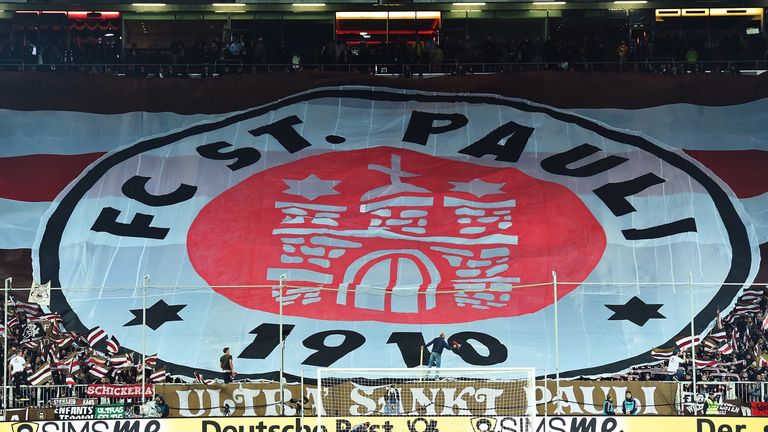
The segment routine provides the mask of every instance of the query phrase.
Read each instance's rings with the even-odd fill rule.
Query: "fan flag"
[[[724,344],[718,348],[718,350],[721,354],[726,355],[733,353],[733,350],[730,344],[726,343]]]
[[[651,356],[656,359],[667,359],[671,358],[674,354],[674,352],[675,348],[670,348],[666,349],[660,348],[654,348],[651,353]]]
[[[756,359],[751,366],[752,367],[759,368],[768,367],[768,353],[762,352]]]
[[[736,304],[735,310],[737,313],[740,312],[759,312],[760,310],[760,305],[758,304],[749,304],[747,305],[741,304],[737,305]]]
[[[727,335],[725,331],[726,330],[720,330],[709,335],[711,338],[717,341],[723,341],[727,339]]]
[[[768,329],[768,314],[766,314],[766,315],[762,320],[761,326],[761,330],[764,331],[767,329]]]
[[[17,312],[21,312],[25,314],[29,318],[35,317],[44,314],[41,308],[38,304],[26,303],[22,301],[18,300],[12,301],[15,308]]]
[[[702,360],[696,359],[695,362],[697,367],[708,367],[713,366],[717,364],[717,360]]]
[[[151,349],[171,374],[218,373],[208,341],[233,348],[240,372],[253,379],[271,375],[281,367],[272,343],[281,307],[291,347],[284,358],[285,372],[296,375],[313,367],[416,367],[420,355],[400,348],[414,343],[402,335],[431,338],[443,331],[450,337],[479,341],[482,360],[469,353],[444,358],[444,367],[522,364],[553,371],[552,270],[557,269],[559,313],[563,322],[586,331],[562,340],[561,372],[571,376],[616,372],[650,361],[654,347],[671,347],[683,336],[705,337],[721,308],[724,320],[733,314],[739,294],[746,305],[758,303],[749,288],[764,269],[760,247],[768,241],[768,180],[761,175],[768,160],[768,138],[762,133],[768,101],[745,95],[745,103],[701,106],[672,99],[642,108],[599,103],[609,92],[595,92],[588,107],[562,109],[494,94],[477,94],[436,84],[417,90],[334,85],[267,100],[270,88],[249,97],[264,105],[202,115],[172,114],[156,107],[164,100],[126,93],[126,100],[141,100],[140,112],[118,100],[105,115],[103,101],[90,110],[42,107],[46,98],[31,98],[24,110],[4,109],[0,151],[0,254],[10,272],[52,284],[50,312],[61,315],[63,328],[87,335],[96,327],[119,340],[123,349],[138,353],[144,334],[151,333]],[[342,351],[316,350],[318,337],[346,338]],[[640,274],[641,290],[627,289],[622,283],[635,281]],[[692,300],[683,286],[693,269]],[[143,275],[152,275],[145,299],[142,295]],[[281,274],[287,276],[284,289],[260,288],[278,286]],[[225,106],[216,94],[206,105]],[[28,172],[56,172],[55,176],[30,176]],[[0,105],[7,108],[18,97],[10,95]],[[170,290],[151,287],[195,287],[191,290]],[[90,104],[86,97],[66,103]],[[566,107],[560,98],[549,103]]]
[[[35,318],[30,319],[32,320],[30,321],[51,321],[55,323],[56,323],[62,320],[61,319],[60,315],[56,314],[45,314]]]
[[[739,300],[745,302],[753,302],[758,301],[763,298],[764,292],[763,288],[757,288],[753,287],[743,291],[742,295],[740,296]]]
[[[167,373],[165,369],[164,368],[160,368],[154,371],[153,371],[151,375],[150,376],[150,381],[154,383],[158,383],[165,382],[166,380]]]
[[[101,341],[106,340],[107,336],[107,333],[99,327],[96,327],[88,333],[87,341],[90,346],[94,346]]]
[[[118,341],[115,336],[111,336],[111,337],[108,342],[107,347],[107,352],[112,355],[116,354],[119,350],[120,349],[120,345]]]
[[[682,350],[688,349],[691,347],[696,345],[700,343],[701,339],[700,337],[684,337],[686,338],[679,339],[676,343],[679,349]]]
[[[33,385],[41,385],[51,380],[52,378],[52,374],[49,363],[45,362],[39,369],[29,376],[28,381]]]
[[[56,345],[60,348],[65,348],[74,342],[74,339],[70,336],[65,334],[62,338],[55,341]]]
[[[146,367],[150,369],[154,369],[157,363],[158,357],[157,359],[157,354],[152,354],[154,355],[147,356],[145,359]]]
[[[97,364],[92,364],[88,372],[90,374],[97,378],[103,378],[109,373],[110,369],[108,366],[104,366]]]
[[[87,362],[89,365],[96,366],[106,366],[108,362],[108,359],[102,356],[94,354],[89,358]]]
[[[212,379],[205,379],[203,375],[196,371],[194,371],[193,374],[195,378],[195,382],[197,383],[201,383],[207,385],[211,385],[216,384],[216,380]]]

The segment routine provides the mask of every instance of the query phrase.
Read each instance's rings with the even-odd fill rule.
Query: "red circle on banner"
[[[553,303],[552,269],[561,281],[582,282],[600,261],[606,246],[605,232],[581,200],[567,187],[533,178],[514,168],[493,168],[386,147],[329,152],[261,171],[223,193],[203,208],[190,228],[186,247],[195,270],[219,293],[244,307],[277,313],[279,308],[277,284],[280,274],[288,275],[283,294],[284,314],[312,318],[355,321],[364,320],[399,323],[453,323],[533,313]],[[559,286],[559,298],[576,289],[576,284]],[[258,288],[236,288],[245,285],[263,285]]]

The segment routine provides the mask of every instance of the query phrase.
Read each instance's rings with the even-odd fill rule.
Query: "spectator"
[[[612,416],[616,415],[615,414],[615,410],[612,398],[612,397],[611,393],[607,394],[606,399],[603,404],[603,415]]]
[[[19,393],[21,384],[29,385],[26,369],[28,363],[24,357],[21,349],[18,349],[8,362],[12,381],[15,388],[15,395]]]
[[[624,415],[637,415],[639,406],[637,400],[632,397],[632,393],[628,390],[626,393],[625,399],[622,403],[622,411]]]
[[[165,403],[164,398],[160,395],[156,395],[155,398],[155,403],[156,409],[159,413],[159,417],[163,418],[167,418],[169,415],[169,406]]]
[[[684,359],[678,355],[680,349],[676,348],[668,361],[667,372],[667,380],[672,380],[679,381],[684,375],[684,369],[680,366],[684,363]]]

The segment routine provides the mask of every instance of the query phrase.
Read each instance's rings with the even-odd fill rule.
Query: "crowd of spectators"
[[[76,38],[69,40],[43,39],[35,45],[26,39],[0,42],[0,64],[25,63],[27,69],[46,69],[34,65],[42,65],[57,69],[139,76],[185,77],[194,74],[208,76],[279,70],[293,71],[305,68],[352,70],[363,73],[403,73],[445,73],[499,72],[538,69],[551,69],[572,71],[613,70],[652,73],[690,73],[704,70],[731,71],[744,61],[765,63],[768,45],[762,35],[740,35],[728,33],[712,41],[672,34],[661,35],[655,38],[640,36],[630,40],[605,40],[595,36],[511,39],[487,36],[482,38],[444,36],[438,41],[434,38],[373,43],[365,40],[341,42],[327,41],[290,48],[264,38],[234,34],[226,39],[214,38],[184,44],[181,38],[165,46],[139,46],[133,43],[123,47],[119,35],[108,32],[109,36]]]
[[[64,331],[58,314],[45,313],[38,305],[15,300],[8,308],[8,349],[10,361],[0,363],[1,373],[7,373],[5,368],[14,363],[13,354],[20,353],[25,369],[22,374],[9,373],[9,383],[15,387],[15,403],[21,398],[32,404],[38,393],[22,391],[30,384],[64,386],[73,386],[77,384],[135,384],[141,382],[141,358],[121,348],[116,339],[107,344],[106,335],[98,337],[98,327],[88,335]],[[604,380],[675,381],[691,382],[695,368],[697,382],[714,384],[718,391],[726,389],[722,383],[733,382],[758,383],[765,381],[768,370],[768,342],[764,333],[768,325],[768,289],[761,287],[751,287],[742,293],[733,309],[728,315],[721,317],[719,311],[715,327],[696,343],[684,346],[678,340],[678,346],[655,349],[652,354],[660,361],[631,368],[627,373],[600,377]],[[765,399],[768,395],[761,392],[760,385],[749,384],[737,396],[751,400]],[[162,377],[156,379],[157,363],[148,358],[146,366],[147,381],[165,382],[169,377],[162,368]],[[97,349],[106,346],[106,353]],[[31,382],[34,376],[40,382]],[[183,382],[176,376],[175,382]]]
[[[696,372],[696,380],[700,382],[765,382],[768,369],[768,341],[765,336],[766,320],[768,313],[768,293],[764,287],[752,287],[743,292],[732,311],[726,316],[718,318],[715,327],[696,344],[692,344],[682,349],[677,347],[655,350],[654,355],[662,361],[632,368],[625,374],[616,375],[608,379],[692,381],[694,368]],[[749,388],[754,394],[749,396],[754,400],[759,394],[759,387]],[[694,360],[697,367],[693,367]]]
[[[74,386],[80,384],[134,384],[141,383],[141,357],[120,347],[115,338],[110,347],[103,338],[98,338],[98,342],[87,334],[67,332],[62,328],[60,315],[46,313],[37,305],[15,300],[12,306],[8,306],[8,324],[7,328],[8,344],[8,359],[0,364],[0,373],[8,373],[9,384],[14,387],[12,404],[35,404],[35,398],[48,396],[29,391],[30,385],[55,386]],[[158,369],[156,361],[148,358],[144,370],[147,374],[146,382],[154,381],[163,382],[168,378],[163,369]],[[63,395],[56,391],[56,396],[69,396],[65,389]],[[157,370],[164,372],[156,375]]]

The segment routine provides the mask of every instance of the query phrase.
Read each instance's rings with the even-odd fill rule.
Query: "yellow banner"
[[[531,423],[527,418],[515,417],[362,417],[340,418],[245,417],[235,418],[230,417],[187,419],[145,419],[24,422],[0,422],[0,432],[668,432],[768,432],[768,422],[763,418],[707,417],[675,417],[653,416],[641,417],[555,416],[551,417],[536,417]]]

